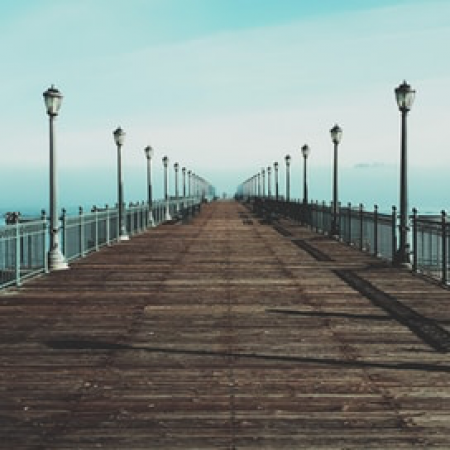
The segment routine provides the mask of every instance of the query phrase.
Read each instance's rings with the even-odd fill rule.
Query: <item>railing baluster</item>
[[[378,257],[379,253],[378,252],[378,205],[374,205],[374,230],[373,228],[374,236],[374,241],[373,246],[374,244],[374,249],[373,254]]]
[[[448,265],[447,258],[447,219],[446,212],[443,210],[441,213],[441,227],[442,255],[442,283],[447,284],[447,268],[448,270],[447,263]]]
[[[83,258],[85,255],[85,235],[84,222],[83,209],[80,205],[79,210],[79,248],[80,254]]]
[[[412,224],[413,230],[412,230],[413,252],[413,261],[412,268],[413,272],[417,272],[418,270],[418,229],[417,212],[418,212],[416,208],[413,208]]]
[[[20,259],[21,249],[20,224],[18,220],[17,221],[14,226],[15,226],[15,282],[16,286],[20,286],[21,284],[21,263]]]
[[[360,236],[359,248],[362,252],[364,249],[364,222],[363,224],[364,216],[364,207],[362,203],[360,203],[359,208],[359,238]]]
[[[392,216],[391,227],[392,227],[391,231],[392,235],[392,253],[391,258],[392,262],[394,262],[396,254],[397,242],[397,208],[394,206],[392,206]]]

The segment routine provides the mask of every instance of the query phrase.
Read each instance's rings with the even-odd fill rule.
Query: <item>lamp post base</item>
[[[412,268],[412,264],[410,260],[409,253],[405,253],[404,251],[400,250],[395,254],[395,257],[393,263],[394,266],[411,270]]]
[[[341,239],[340,238],[340,232],[338,224],[336,222],[332,222],[331,227],[330,233],[331,237],[337,240]]]
[[[169,221],[172,220],[171,214],[170,216],[169,206],[166,206],[165,213],[165,221]]]
[[[148,227],[151,228],[155,227],[156,226],[154,220],[153,216],[152,211],[150,211],[148,217]]]
[[[50,271],[63,270],[65,270],[69,268],[68,264],[64,257],[60,251],[58,247],[54,249],[50,250],[48,254],[48,267]]]

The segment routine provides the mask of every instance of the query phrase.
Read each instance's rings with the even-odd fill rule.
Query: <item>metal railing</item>
[[[413,249],[412,253],[413,257],[413,270],[441,280],[443,283],[447,284],[449,280],[450,254],[450,224],[447,220],[447,216],[444,210],[440,216],[419,216],[417,210],[414,208],[412,217],[413,231]]]
[[[391,214],[380,213],[376,205],[373,211],[366,211],[361,203],[357,208],[349,204],[345,208],[339,205],[338,212],[339,234],[335,237],[345,243],[375,256],[391,262],[395,262],[398,238],[398,218],[397,209],[393,206]],[[409,219],[410,256],[413,271],[424,274],[439,280],[444,284],[449,284],[450,274],[450,224],[444,211],[438,216],[419,216],[415,208]],[[325,203],[313,202],[306,204],[293,200],[289,202],[266,198],[252,197],[242,198],[251,204],[255,212],[272,220],[277,217],[286,217],[296,221],[300,224],[310,227],[315,232],[331,236],[331,227],[333,215],[333,207]]]
[[[19,222],[0,227],[0,288],[15,285],[20,286],[24,279],[48,271],[47,258],[49,241],[48,236],[48,221],[44,214],[41,219],[23,223]],[[106,207],[101,209],[93,206],[91,213],[85,213],[80,207],[78,215],[68,215],[64,209],[60,218],[60,232],[62,252],[67,261],[73,261],[112,243],[118,241],[119,234],[119,225],[118,208],[110,208]],[[125,209],[125,221],[127,233],[131,236],[141,233],[151,227],[159,225],[165,221],[167,207],[172,219],[185,221],[196,214],[200,209],[203,197],[190,197],[183,199],[171,199],[167,202],[163,200],[154,201],[152,205],[152,214],[153,222],[150,223],[150,210],[148,204],[143,203],[131,204]]]
[[[0,288],[14,284],[21,285],[23,280],[39,273],[47,271],[47,221],[44,217],[42,220],[38,220],[25,223],[18,223],[11,225],[0,227]]]

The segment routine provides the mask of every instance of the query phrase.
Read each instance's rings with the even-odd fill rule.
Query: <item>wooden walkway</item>
[[[232,202],[210,204],[188,225],[165,225],[72,264],[69,271],[53,273],[27,283],[23,288],[0,293],[0,448],[9,450],[88,449],[128,450],[159,449],[271,449],[450,449],[450,292],[405,271],[389,268],[371,257],[283,220],[273,226],[261,223],[242,206]]]

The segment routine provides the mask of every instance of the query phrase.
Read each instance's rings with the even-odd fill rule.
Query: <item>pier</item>
[[[70,270],[52,272],[0,293],[0,449],[108,449],[370,449],[448,448],[450,444],[450,292],[441,285],[311,230],[290,219],[279,217],[271,222],[255,215],[249,207],[237,202],[215,202],[203,206],[201,213],[188,222],[172,221],[72,262]]]

